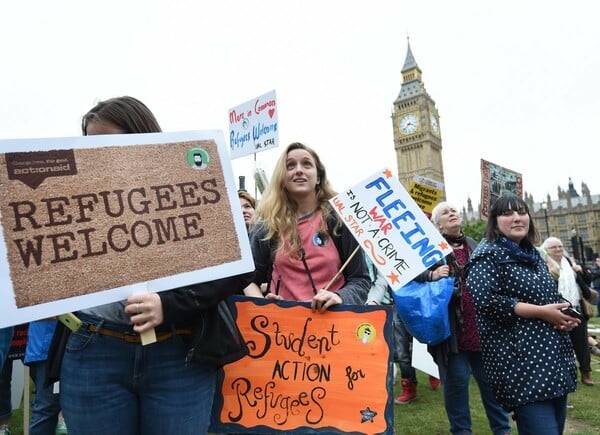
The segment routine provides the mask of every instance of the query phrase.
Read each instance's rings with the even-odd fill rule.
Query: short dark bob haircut
[[[513,194],[504,194],[498,198],[492,206],[489,213],[487,224],[484,236],[488,242],[495,242],[503,235],[498,228],[498,217],[508,210],[512,210],[516,211],[521,210],[525,210],[529,217],[529,229],[527,235],[523,240],[527,240],[531,245],[535,246],[540,240],[539,234],[527,204],[524,200]]]

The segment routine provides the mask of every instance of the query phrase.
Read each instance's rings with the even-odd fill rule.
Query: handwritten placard
[[[233,159],[274,148],[278,146],[278,110],[275,91],[274,90],[246,102],[229,110],[229,126],[230,158]]]
[[[249,355],[234,363],[224,366],[217,396],[212,430],[216,432],[255,433],[308,433],[319,432],[380,434],[393,433],[393,416],[391,362],[391,312],[386,308],[369,306],[339,306],[322,313],[312,311],[307,303],[236,297],[233,301],[237,324],[250,350]]]
[[[360,183],[332,198],[330,202],[378,269],[383,273],[389,285],[393,288],[398,288],[409,282],[417,275],[445,257],[452,249],[389,169],[382,169]]]
[[[430,218],[434,206],[438,203],[443,191],[443,183],[420,176],[414,176],[409,188],[409,194],[428,217]]]
[[[160,291],[253,270],[253,263],[222,131],[111,135],[70,138],[24,139],[0,142],[0,202],[2,233],[0,239],[0,256],[8,261],[0,262],[0,299],[3,309],[0,326],[8,326],[119,300],[139,291]]]

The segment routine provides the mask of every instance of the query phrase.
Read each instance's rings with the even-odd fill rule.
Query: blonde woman
[[[259,285],[267,283],[267,296],[279,299],[310,302],[313,309],[323,311],[337,304],[365,304],[370,285],[370,281],[363,254],[356,241],[327,202],[336,194],[328,181],[325,168],[315,151],[302,143],[292,143],[284,151],[277,163],[271,180],[256,210],[255,223],[250,232],[250,240],[256,268],[254,282],[245,291],[246,295],[264,297]],[[342,266],[348,260],[348,264],[337,278],[333,279]]]

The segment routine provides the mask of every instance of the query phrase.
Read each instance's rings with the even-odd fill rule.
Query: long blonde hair
[[[311,148],[299,142],[294,142],[286,147],[276,163],[271,180],[267,186],[255,212],[255,220],[263,222],[267,229],[265,240],[277,240],[278,249],[282,249],[286,243],[289,245],[292,253],[299,254],[301,246],[297,230],[297,204],[290,196],[285,185],[287,171],[286,164],[288,153],[294,150],[299,149],[309,152],[314,159],[319,181],[315,188],[315,194],[319,208],[322,212],[323,217],[322,226],[326,231],[327,225],[327,219],[333,216],[337,219],[336,230],[343,224],[329,205],[328,200],[337,194],[331,186],[327,177],[325,167],[316,152]]]

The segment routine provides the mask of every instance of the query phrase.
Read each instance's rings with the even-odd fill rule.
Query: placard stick
[[[154,343],[158,340],[156,338],[156,333],[154,328],[151,329],[140,334],[141,345],[146,345]],[[136,294],[148,293],[152,291],[149,289],[149,283],[146,283],[146,285],[141,285],[137,288],[135,288],[133,293]]]
[[[152,329],[151,329],[140,334],[141,342],[142,345],[146,345],[154,343],[157,341],[155,330],[153,327]]]
[[[29,435],[30,406],[30,371],[29,366],[25,365],[24,368],[24,387],[23,410],[23,435]]]
[[[344,263],[340,268],[340,269],[325,287],[324,290],[328,290],[329,288],[333,283],[339,276],[347,266],[351,260],[358,251],[360,249],[360,245],[357,245],[357,246]]]

